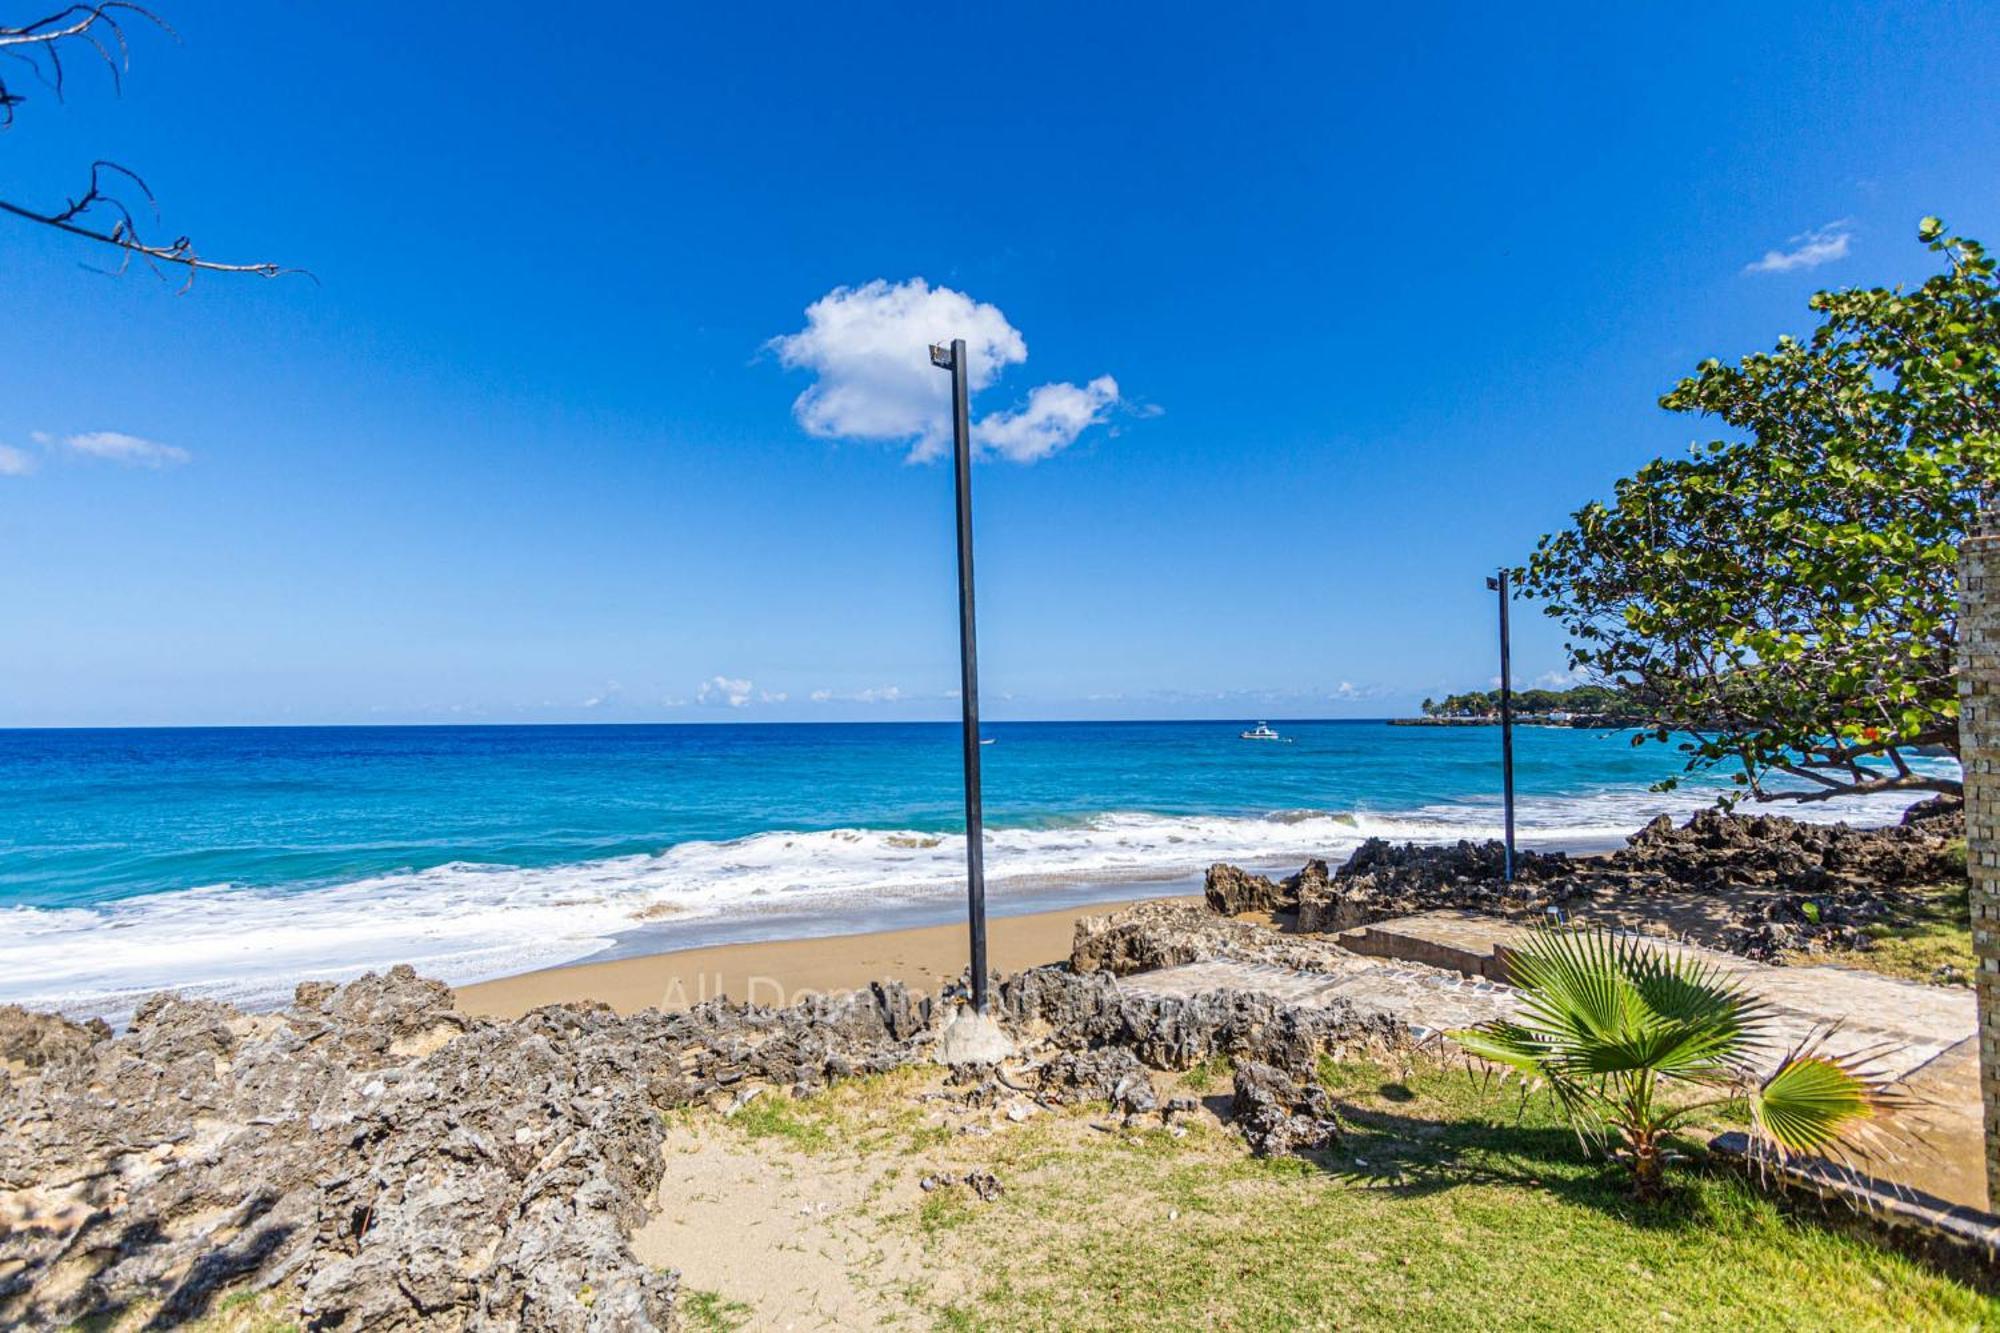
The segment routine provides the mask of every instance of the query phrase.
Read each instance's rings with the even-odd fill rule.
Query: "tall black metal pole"
[[[971,464],[966,343],[956,338],[948,348],[932,347],[932,362],[951,371],[960,621],[962,734],[966,810],[968,895],[971,980],[974,1012],[988,1013],[988,984],[980,740],[971,506]]]
[[[1512,700],[1511,695],[1511,654],[1509,612],[1509,573],[1503,567],[1495,578],[1487,579],[1489,588],[1497,592],[1498,602],[1500,657],[1500,700],[1501,710],[1505,847],[1504,870],[1506,882],[1512,883],[1514,877],[1515,851],[1515,801]]]

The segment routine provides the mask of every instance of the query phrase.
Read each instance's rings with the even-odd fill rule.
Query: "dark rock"
[[[963,1179],[967,1187],[983,1202],[991,1202],[999,1198],[1004,1191],[1002,1186],[996,1175],[989,1170],[976,1169],[967,1173]]]
[[[0,1062],[11,1063],[30,1070],[39,1069],[53,1061],[79,1056],[95,1044],[112,1036],[111,1028],[100,1018],[81,1025],[56,1014],[34,1012],[14,1005],[0,1006]]]
[[[1407,1029],[1386,1015],[1364,1014],[1342,1000],[1311,1008],[1289,1006],[1268,996],[1222,990],[1189,998],[1122,995],[1104,974],[1080,974],[1062,966],[1024,972],[1003,982],[998,996],[1003,1020],[1019,1031],[1036,1031],[1055,1047],[1078,1050],[1121,1046],[1150,1069],[1184,1070],[1211,1056],[1256,1060],[1299,1072],[1310,1071],[1320,1052],[1332,1047],[1394,1046],[1408,1039]]]
[[[1441,846],[1395,845],[1371,838],[1328,878],[1314,862],[1285,883],[1297,891],[1297,927],[1303,933],[1338,933],[1390,918],[1441,909],[1469,910],[1508,916],[1534,915],[1546,908],[1584,905],[1605,895],[1664,892],[1777,895],[1776,905],[1751,909],[1751,915],[1723,922],[1703,942],[1765,960],[1794,949],[1867,946],[1865,926],[1894,917],[1904,905],[1901,889],[1963,880],[1962,811],[1927,801],[1900,825],[1868,829],[1805,823],[1780,816],[1702,811],[1678,826],[1666,815],[1653,820],[1608,857],[1577,859],[1528,851],[1517,856],[1514,883],[1504,881],[1504,847],[1498,841]],[[1157,929],[1146,943],[1154,950],[1193,951],[1188,941],[1162,939]],[[1122,954],[1136,956],[1145,951],[1128,941]]]
[[[1158,901],[1135,904],[1105,916],[1078,919],[1070,962],[1075,971],[1120,976],[1220,957],[1235,957],[1309,969],[1329,958],[1329,945],[1322,941],[1297,939],[1252,922],[1220,916],[1199,905]]]
[[[1234,916],[1249,912],[1276,912],[1294,910],[1297,904],[1296,891],[1280,885],[1261,875],[1254,875],[1230,865],[1218,863],[1210,867],[1205,877],[1204,892],[1208,907],[1221,915]]]
[[[1160,1102],[1146,1069],[1132,1051],[1119,1045],[1059,1053],[1039,1070],[1038,1097],[1047,1104],[1068,1105],[1102,1100],[1129,1117],[1157,1111]]]
[[[1514,884],[1504,882],[1504,845],[1496,840],[1480,843],[1465,841],[1443,846],[1395,845],[1381,839],[1368,839],[1330,878],[1310,864],[1300,874],[1298,928],[1305,933],[1335,933],[1396,916],[1447,907],[1477,910],[1516,910],[1569,896],[1560,886],[1573,865],[1562,853],[1521,852],[1517,857]]]
[[[921,1176],[918,1182],[919,1188],[927,1193],[962,1185],[971,1190],[976,1197],[983,1202],[991,1202],[998,1199],[1004,1192],[1003,1186],[995,1174],[989,1170],[975,1169],[961,1176],[934,1173]]]
[[[1080,917],[1076,925],[1070,962],[1080,972],[1100,972],[1118,976],[1159,969],[1215,956],[1203,951],[1213,946],[1198,920],[1199,911],[1176,904],[1147,903],[1102,917]]]
[[[1341,1128],[1332,1100],[1325,1090],[1309,1079],[1297,1080],[1280,1069],[1255,1061],[1238,1062],[1234,1077],[1231,1116],[1256,1156],[1261,1158],[1326,1148],[1339,1139]]]
[[[1944,837],[1964,837],[1964,803],[1962,797],[1940,794],[1912,805],[1904,813],[1899,822],[1904,825],[1931,825],[1933,831]]]

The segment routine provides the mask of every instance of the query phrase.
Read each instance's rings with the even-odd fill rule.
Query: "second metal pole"
[[[1515,801],[1512,700],[1511,695],[1511,655],[1509,613],[1509,572],[1502,567],[1495,580],[1490,581],[1497,591],[1499,604],[1500,668],[1500,693],[1503,759],[1503,786],[1505,845],[1505,880],[1510,883],[1514,880],[1515,848]]]
[[[988,1013],[988,979],[981,778],[981,755],[974,594],[973,539],[971,509],[971,449],[965,340],[956,338],[951,344],[951,367],[960,623],[963,767],[965,784],[970,962],[973,1010],[980,1014]]]

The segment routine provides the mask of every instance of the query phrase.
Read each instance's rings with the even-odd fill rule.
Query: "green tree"
[[[1958,753],[1955,660],[1957,546],[1991,499],[2000,440],[2000,285],[1984,248],[1927,217],[1918,236],[1944,262],[1921,287],[1820,292],[1810,302],[1822,321],[1806,341],[1782,337],[1774,350],[1728,365],[1709,359],[1659,401],[1668,410],[1717,418],[1738,435],[1696,447],[1688,458],[1656,461],[1616,484],[1613,502],[1585,505],[1568,530],[1544,538],[1518,580],[1524,595],[1540,599],[1569,632],[1571,664],[1627,692],[1662,742],[1678,732],[1690,771],[1726,766],[1746,793],[1763,800],[1816,800],[1865,791],[1960,791],[1958,781],[1912,770],[1907,753],[1922,746]],[[1774,773],[1796,780],[1780,789],[1765,785]]]

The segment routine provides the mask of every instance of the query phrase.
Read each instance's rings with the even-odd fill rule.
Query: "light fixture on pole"
[[[966,812],[967,877],[972,1013],[976,1020],[985,1020],[978,1036],[1003,1041],[989,1014],[978,687],[971,508],[971,446],[969,423],[967,348],[964,339],[955,339],[948,344],[929,347],[932,365],[951,373],[961,667],[962,738]],[[975,1062],[986,1060],[985,1045],[977,1045],[968,1059]],[[973,1035],[969,1026],[962,1035]]]
[[[1504,821],[1505,837],[1504,872],[1506,883],[1514,880],[1515,854],[1515,800],[1509,609],[1509,573],[1503,566],[1496,576],[1485,579],[1487,588],[1498,595],[1500,658],[1500,695],[1502,742]]]

